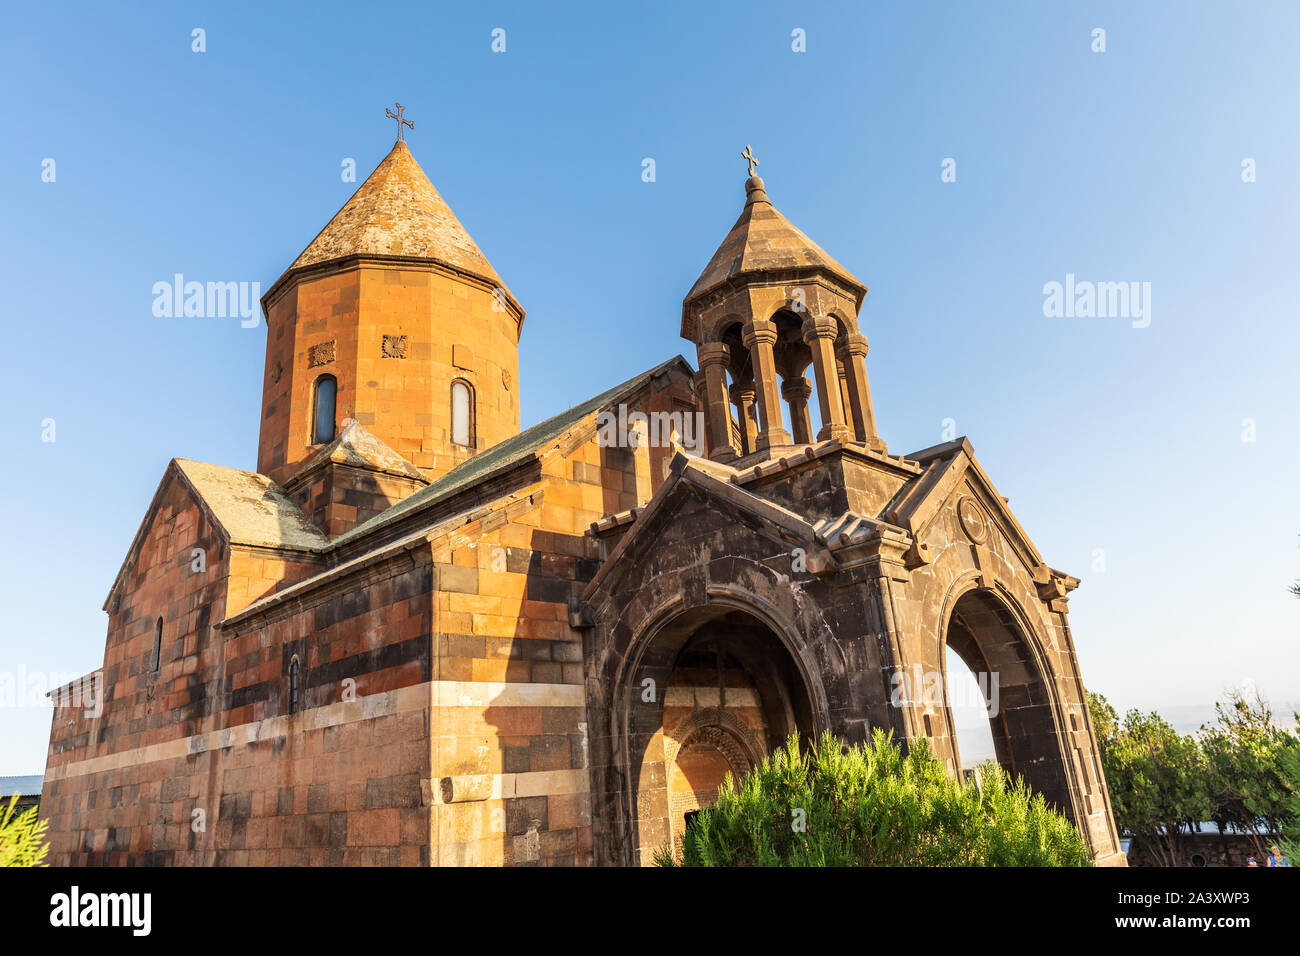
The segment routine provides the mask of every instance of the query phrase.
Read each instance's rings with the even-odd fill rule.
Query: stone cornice
[[[333,273],[357,270],[365,266],[395,268],[411,271],[431,272],[454,278],[494,295],[499,288],[516,323],[516,333],[520,335],[526,313],[508,289],[488,277],[451,266],[436,259],[387,255],[354,254],[287,270],[260,299],[269,330],[271,309],[280,296],[302,281]]]
[[[830,269],[816,265],[804,265],[778,269],[769,269],[761,273],[743,273],[686,299],[683,303],[680,336],[695,342],[698,321],[701,314],[737,294],[749,289],[769,288],[785,286],[814,284],[837,296],[842,296],[855,304],[855,311],[860,310],[867,290],[865,285],[853,285],[846,282]]]

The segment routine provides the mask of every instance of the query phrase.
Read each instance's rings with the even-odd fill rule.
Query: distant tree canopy
[[[1233,691],[1216,706],[1217,722],[1191,734],[1182,735],[1157,714],[1130,710],[1121,720],[1104,696],[1089,693],[1089,705],[1117,825],[1131,835],[1136,845],[1163,866],[1178,866],[1184,859],[1185,830],[1207,820],[1252,838],[1259,858],[1286,832],[1293,841],[1300,811],[1300,737],[1273,722],[1271,711],[1260,697]]]
[[[1209,764],[1193,736],[1181,735],[1158,714],[1130,710],[1121,720],[1104,696],[1089,693],[1088,700],[1117,826],[1132,837],[1138,847],[1163,866],[1174,866],[1182,858],[1183,827],[1209,819],[1214,806],[1207,784]]]
[[[995,764],[985,764],[975,780],[959,780],[949,776],[923,740],[915,743],[906,752],[879,729],[868,744],[846,748],[828,732],[809,751],[802,751],[795,736],[738,783],[728,775],[720,791],[716,808],[700,812],[683,836],[680,860],[667,845],[656,854],[656,864],[668,866],[1091,866],[1091,851],[1072,823],[1019,781],[1013,781]]]

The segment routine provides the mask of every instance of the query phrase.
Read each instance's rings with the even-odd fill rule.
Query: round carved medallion
[[[969,539],[976,544],[982,544],[986,541],[988,534],[988,520],[982,507],[970,496],[964,496],[958,501],[957,510],[958,516],[963,530]]]

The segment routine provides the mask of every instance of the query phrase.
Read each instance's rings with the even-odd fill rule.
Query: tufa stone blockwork
[[[726,773],[744,774],[791,734],[862,740],[877,726],[908,742],[925,737],[953,773],[962,772],[942,673],[948,649],[1000,683],[990,718],[998,759],[1076,821],[1101,862],[1123,864],[1066,614],[1076,579],[1045,564],[963,439],[904,456],[889,455],[872,416],[859,314],[867,288],[778,214],[755,176],[740,219],[683,303],[683,335],[697,345],[698,373],[679,356],[522,432],[515,392],[522,311],[401,142],[263,299],[269,326],[257,474],[177,459],[169,464],[108,596],[101,708],[58,694],[41,800],[56,865],[638,865],[679,842],[693,814],[713,804]],[[320,375],[338,383],[329,441],[311,442]],[[815,394],[823,428],[814,435],[809,408]]]

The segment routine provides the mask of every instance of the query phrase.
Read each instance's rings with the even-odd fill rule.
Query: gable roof
[[[909,454],[908,458],[921,464],[924,470],[919,478],[909,484],[885,510],[883,517],[905,529],[918,540],[938,515],[945,504],[959,494],[962,486],[969,486],[1002,530],[1025,566],[1040,586],[1054,577],[1065,583],[1066,590],[1077,587],[1079,579],[1048,566],[1010,508],[1008,499],[999,492],[976,458],[971,444],[965,436]]]
[[[316,550],[328,544],[328,539],[285,494],[280,487],[264,475],[183,459],[174,459],[176,465],[190,486],[208,508],[213,518],[232,544],[237,544],[301,550]]]
[[[334,546],[353,540],[421,508],[430,506],[480,482],[493,475],[504,473],[546,449],[586,418],[621,397],[637,390],[674,365],[680,365],[689,376],[694,372],[682,356],[678,355],[588,400],[534,426],[473,456],[424,488],[335,539]]]
[[[329,544],[328,539],[301,511],[270,478],[259,474],[178,458],[170,461],[128,550],[104,604],[104,609],[108,610],[133,565],[167,487],[173,479],[178,480],[205,512],[228,543],[318,552]]]
[[[290,488],[301,483],[302,479],[329,462],[415,479],[427,484],[428,480],[419,469],[358,422],[350,420],[335,439],[325,445],[299,466],[292,476],[284,480],[285,486]]]
[[[738,472],[727,464],[700,457],[689,457],[679,452],[672,460],[668,477],[643,508],[633,510],[636,516],[628,530],[621,536],[583,592],[583,600],[589,601],[604,587],[607,580],[616,579],[624,572],[623,557],[638,552],[645,538],[653,539],[650,529],[660,514],[670,514],[671,502],[688,489],[695,489],[736,512],[748,515],[761,532],[784,542],[804,545],[808,548],[809,567],[820,570],[835,563],[810,521],[788,509],[740,487],[734,480]],[[599,521],[591,529],[597,532],[616,523]]]
[[[277,483],[264,475],[183,459],[173,459],[169,464],[104,604],[107,611],[132,565],[172,475],[180,479],[230,543],[321,553],[359,538],[415,512],[445,500],[496,475],[510,471],[532,457],[538,457],[591,415],[640,389],[675,365],[690,377],[694,372],[682,356],[678,355],[582,403],[536,425],[468,459],[442,477],[332,541],[315,526]],[[311,459],[334,460],[384,461],[398,468],[406,461],[356,423]]]
[[[663,514],[669,514],[680,489],[687,486],[751,520],[761,532],[781,540],[799,543],[807,549],[808,567],[814,572],[856,562],[883,546],[894,551],[908,570],[930,560],[921,541],[927,529],[964,486],[973,490],[1007,537],[1044,598],[1061,597],[1079,584],[1078,579],[1045,565],[1037,550],[976,459],[970,443],[964,437],[895,460],[869,449],[853,450],[914,473],[876,516],[849,511],[823,518],[806,517],[750,489],[755,478],[798,465],[844,447],[840,442],[830,441],[796,450],[783,458],[740,470],[729,464],[678,454],[671,463],[671,474],[646,505],[592,524],[592,531],[598,535],[630,523],[584,591],[583,599],[589,601],[627,570],[619,566],[625,558],[655,539],[653,524]]]
[[[239,624],[278,608],[293,607],[318,588],[348,576],[360,569],[384,561],[387,557],[399,554],[416,544],[451,539],[461,530],[494,514],[519,514],[537,507],[541,499],[540,495],[515,495],[507,493],[486,504],[474,503],[454,514],[448,515],[382,545],[359,553],[331,566],[326,567],[304,580],[296,582],[256,600],[226,617],[218,626],[223,628]]]

